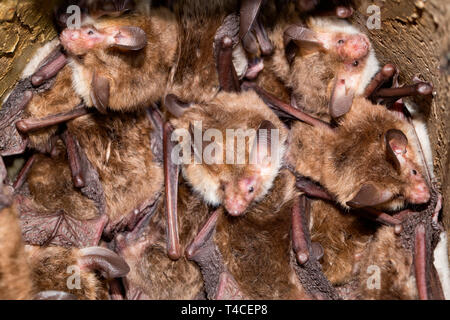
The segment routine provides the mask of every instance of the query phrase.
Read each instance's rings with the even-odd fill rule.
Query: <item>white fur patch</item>
[[[183,166],[182,171],[183,177],[188,181],[195,192],[201,195],[206,203],[211,205],[216,206],[221,204],[221,200],[218,196],[219,184],[207,174],[204,173],[206,172],[199,167],[202,165],[190,165],[188,166]],[[192,183],[193,180],[197,183]]]
[[[232,57],[233,55],[233,64],[237,74],[238,78],[241,79],[244,77],[247,71],[248,67],[248,60],[246,56],[245,52],[241,44],[238,44],[233,50]]]
[[[370,82],[371,80],[378,71],[380,67],[374,51],[372,47],[367,58],[366,64],[362,73],[359,86],[358,87],[356,94],[358,95],[362,95],[363,94],[365,89]]]
[[[350,34],[360,34],[361,32],[360,30],[345,20],[337,18],[325,18],[311,17],[308,24],[316,31],[329,32],[338,32]]]
[[[426,120],[423,114],[419,112],[419,107],[412,102],[406,102],[405,100],[405,104],[412,117],[412,121],[418,138],[424,154],[425,161],[430,173],[432,179],[434,176],[434,172],[433,157],[430,138],[429,137],[426,124]]]
[[[59,38],[56,38],[51,41],[46,43],[43,47],[39,48],[34,55],[30,60],[24,69],[21,76],[22,79],[26,78],[30,76],[36,72],[39,66],[44,59],[60,44]]]
[[[68,63],[72,70],[72,84],[73,88],[78,95],[82,97],[87,106],[94,106],[90,97],[91,87],[90,82],[90,77],[86,74],[87,72],[84,67],[77,62],[73,59],[69,59]]]
[[[447,244],[448,242],[447,235],[444,231],[440,235],[440,240],[434,252],[434,265],[437,271],[442,287],[444,294],[446,300],[450,300],[450,270],[448,258],[448,253]]]

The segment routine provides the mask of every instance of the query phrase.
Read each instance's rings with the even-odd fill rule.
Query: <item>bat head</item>
[[[348,112],[356,95],[360,95],[378,69],[378,63],[371,44],[367,36],[346,22],[339,19],[332,19],[316,18],[309,21],[310,28],[298,25],[293,25],[287,28],[284,33],[284,42],[287,60],[292,63],[298,54],[300,59],[320,51],[322,57],[318,63],[325,66],[314,68],[322,72],[315,77],[318,77],[331,80],[324,93],[329,106],[329,113],[332,118],[338,118]],[[297,70],[294,63],[292,71],[294,75],[298,73],[301,78],[303,70]],[[293,81],[299,85],[304,86],[304,81]],[[331,100],[329,94],[328,90],[331,90]],[[322,74],[326,69],[327,73]],[[328,72],[332,73],[331,77]]]
[[[135,51],[144,48],[147,44],[147,37],[145,32],[141,28],[133,26],[113,26],[99,29],[93,26],[83,26],[82,28],[76,29],[67,28],[61,33],[60,40],[65,49],[71,54],[78,56],[83,55],[94,49],[103,49],[114,48],[126,51]]]
[[[224,205],[229,214],[236,216],[242,215],[251,204],[262,199],[269,191],[281,166],[287,133],[284,126],[277,117],[253,91],[238,93],[221,92],[213,101],[204,105],[194,105],[180,118],[173,122],[175,128],[182,128],[190,133],[182,140],[188,143],[184,149],[192,144],[192,157],[189,158],[190,162],[182,166],[183,175],[195,191],[200,194],[207,203],[214,205]],[[203,127],[196,126],[200,120]]]
[[[338,185],[348,190],[345,197],[341,191],[336,190],[343,204],[353,207],[377,207],[387,210],[395,210],[403,207],[407,204],[423,204],[428,202],[430,198],[430,191],[425,176],[425,170],[420,159],[419,147],[416,142],[412,126],[397,112],[391,112],[380,106],[373,105],[363,98],[356,98],[351,111],[336,130],[336,143],[333,148],[333,169],[340,174]],[[344,185],[353,186],[347,189]]]

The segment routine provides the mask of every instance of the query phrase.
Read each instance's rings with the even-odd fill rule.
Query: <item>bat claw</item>
[[[414,266],[416,282],[418,292],[420,300],[428,300],[428,295],[426,263],[426,234],[425,227],[423,224],[419,224],[415,230],[415,238],[414,261]]]
[[[66,292],[60,291],[48,290],[50,291],[42,291],[36,294],[33,298],[33,300],[78,300],[78,298],[74,295]]]
[[[212,232],[215,228],[219,215],[219,210],[215,210],[212,214],[208,219],[204,226],[201,229],[190,245],[186,248],[185,253],[186,257],[190,260],[194,258],[198,251],[206,242],[209,238]]]
[[[114,252],[108,249],[100,247],[90,247],[86,248],[80,249],[80,256],[78,260],[78,263],[82,269],[85,269],[93,271],[98,271],[107,280],[126,276],[129,273],[130,269],[128,265],[123,258],[118,255]]]

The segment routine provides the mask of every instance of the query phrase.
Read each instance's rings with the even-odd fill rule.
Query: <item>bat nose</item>
[[[238,216],[242,215],[246,208],[246,204],[242,200],[235,198],[234,198],[227,200],[225,203],[225,208],[230,215],[233,216]]]
[[[410,197],[410,202],[414,204],[420,204],[427,203],[430,199],[431,195],[428,187],[425,183],[421,183],[416,185]]]

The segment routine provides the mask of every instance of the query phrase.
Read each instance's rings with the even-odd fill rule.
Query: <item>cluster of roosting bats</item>
[[[415,77],[409,85],[400,85],[398,68],[390,64],[380,67],[368,37],[345,20],[354,13],[350,5],[338,1],[184,0],[154,2],[73,0],[55,11],[60,37],[41,48],[25,68],[22,78],[4,102],[0,112],[0,153],[9,164],[18,154],[29,158],[15,177],[9,177],[4,164],[0,165],[0,299],[419,299],[444,299],[449,288],[445,233],[439,218],[442,200],[434,184],[429,143],[419,111],[406,107],[402,97],[419,95],[432,99],[432,85]],[[195,121],[201,121],[203,130],[214,129],[225,136],[226,129],[254,129],[255,134],[245,141],[250,150],[243,164],[175,163],[171,155],[178,143],[170,138],[178,128],[193,133]],[[184,139],[178,144],[192,150],[191,158],[202,156],[211,140]],[[68,26],[67,5],[75,3],[82,8],[81,26]],[[216,154],[224,153],[235,144],[215,139]],[[79,270],[79,287],[68,286],[69,270]],[[279,148],[272,148],[270,133],[278,132]]]

